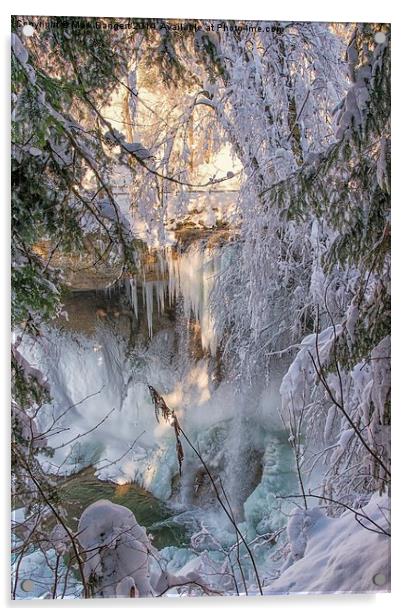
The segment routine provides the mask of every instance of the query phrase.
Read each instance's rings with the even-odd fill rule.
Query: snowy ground
[[[374,495],[363,511],[372,522],[359,516],[361,522],[368,530],[358,523],[354,513],[348,511],[338,518],[328,518],[319,508],[313,508],[306,513],[302,512],[288,529],[291,545],[293,563],[283,572],[279,578],[268,587],[267,591],[273,593],[296,593],[313,592],[317,593],[344,592],[381,592],[390,590],[390,538],[381,532],[373,523],[388,531],[389,523],[389,498],[382,496]]]

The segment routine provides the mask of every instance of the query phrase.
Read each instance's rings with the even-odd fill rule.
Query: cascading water
[[[209,481],[196,454],[184,442],[185,456],[181,479],[179,476],[173,428],[164,422],[157,423],[148,387],[152,385],[163,395],[169,407],[175,410],[180,423],[205,460],[211,472],[225,491],[237,522],[243,523],[249,536],[262,532],[274,532],[283,522],[275,494],[292,481],[290,450],[280,432],[281,428],[277,419],[278,387],[257,383],[237,389],[236,384],[215,377],[217,340],[211,310],[210,296],[213,284],[229,257],[228,246],[210,249],[202,240],[177,253],[169,249],[156,256],[155,267],[138,285],[136,280],[129,280],[121,299],[132,304],[134,326],[138,333],[130,348],[128,338],[116,327],[114,318],[96,319],[95,332],[87,335],[50,327],[37,345],[26,345],[25,353],[48,377],[53,400],[41,413],[41,431],[49,431],[48,444],[55,449],[52,458],[42,456],[42,464],[54,473],[70,474],[92,465],[97,477],[120,484],[135,482],[154,496],[170,505],[178,522],[195,533],[205,526],[221,544],[235,542],[233,529],[217,503]],[[191,351],[192,324],[198,331],[201,353]],[[166,307],[172,307],[175,315],[172,321],[165,316]],[[137,296],[141,286],[143,301]],[[142,319],[147,327],[141,331]]]

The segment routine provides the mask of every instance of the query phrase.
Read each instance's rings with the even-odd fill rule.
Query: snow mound
[[[87,507],[80,517],[78,528],[78,534],[79,540],[87,556],[84,566],[84,572],[88,582],[92,585],[95,596],[104,597],[115,597],[117,593],[121,596],[153,596],[154,592],[150,583],[149,555],[154,552],[146,533],[145,529],[138,524],[132,512],[124,506],[114,504],[107,500],[99,500]]]
[[[116,597],[129,598],[159,596],[169,593],[177,594],[177,587],[191,586],[198,589],[206,584],[200,574],[204,568],[203,558],[199,556],[184,564],[181,569],[174,573],[163,568],[165,564],[158,551],[151,545],[144,528],[138,524],[134,515],[128,508],[103,499],[95,502],[86,508],[79,521],[78,530],[78,538],[87,557],[82,568],[93,597]]]
[[[362,592],[390,592],[390,538],[366,519],[360,518],[361,524],[356,521],[355,513],[348,511],[338,518],[329,518],[318,509],[314,508],[307,511],[297,510],[289,522],[288,533],[292,552],[286,570],[264,591],[273,594],[299,593]],[[360,512],[388,532],[389,500],[386,496],[379,497],[376,493],[367,505]],[[364,528],[361,523],[370,529]]]

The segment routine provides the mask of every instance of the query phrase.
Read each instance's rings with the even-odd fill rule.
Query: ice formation
[[[217,337],[211,305],[211,294],[215,280],[222,270],[224,264],[228,261],[229,255],[227,249],[209,248],[202,242],[194,242],[184,251],[168,248],[156,253],[157,264],[155,274],[147,279],[145,272],[141,281],[134,278],[129,281],[129,291],[136,318],[140,315],[137,294],[137,287],[138,283],[142,285],[144,307],[146,312],[150,338],[153,333],[153,314],[156,309],[158,314],[162,314],[166,306],[175,306],[180,299],[182,307],[183,314],[187,321],[194,320],[199,324],[202,348],[214,355],[217,348]]]

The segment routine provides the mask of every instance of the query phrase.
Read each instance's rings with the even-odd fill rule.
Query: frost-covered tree
[[[374,44],[375,28],[361,25],[356,28],[347,50],[351,86],[339,112],[337,143],[331,146],[320,163],[271,191],[272,204],[278,199],[285,205],[287,214],[296,219],[305,212],[324,220],[328,232],[324,250],[320,257],[321,276],[319,295],[315,301],[316,334],[306,338],[282,385],[284,405],[307,406],[308,424],[307,440],[322,444],[321,452],[315,452],[312,466],[323,460],[328,464],[323,492],[339,499],[346,498],[356,502],[375,489],[389,489],[390,473],[390,172],[389,146],[390,132],[390,43],[388,34],[384,43]]]
[[[56,18],[59,27],[52,31],[38,29],[32,39],[22,40],[20,20],[16,18],[12,23],[11,48],[12,100],[12,323],[14,330],[12,350],[13,502],[15,506],[24,505],[34,525],[23,532],[20,524],[15,525],[19,538],[15,545],[16,566],[15,585],[18,579],[18,566],[26,551],[36,544],[42,551],[46,531],[52,523],[62,525],[76,561],[75,567],[82,569],[76,541],[64,521],[65,514],[60,505],[54,482],[44,473],[37,459],[38,453],[52,454],[47,447],[47,435],[39,431],[37,421],[43,404],[49,400],[49,391],[42,373],[29,365],[20,351],[21,340],[27,335],[40,336],[42,323],[61,313],[62,274],[50,264],[55,251],[89,250],[87,238],[92,237],[92,260],[113,259],[122,264],[123,269],[132,268],[134,263],[134,243],[128,225],[112,193],[109,175],[111,157],[93,111],[93,105],[98,106],[108,100],[112,91],[112,73],[123,73],[126,65],[119,48],[112,54],[115,38],[114,33],[91,29],[77,32],[74,39],[63,25],[63,19]],[[44,253],[41,243],[48,241],[51,247]]]

